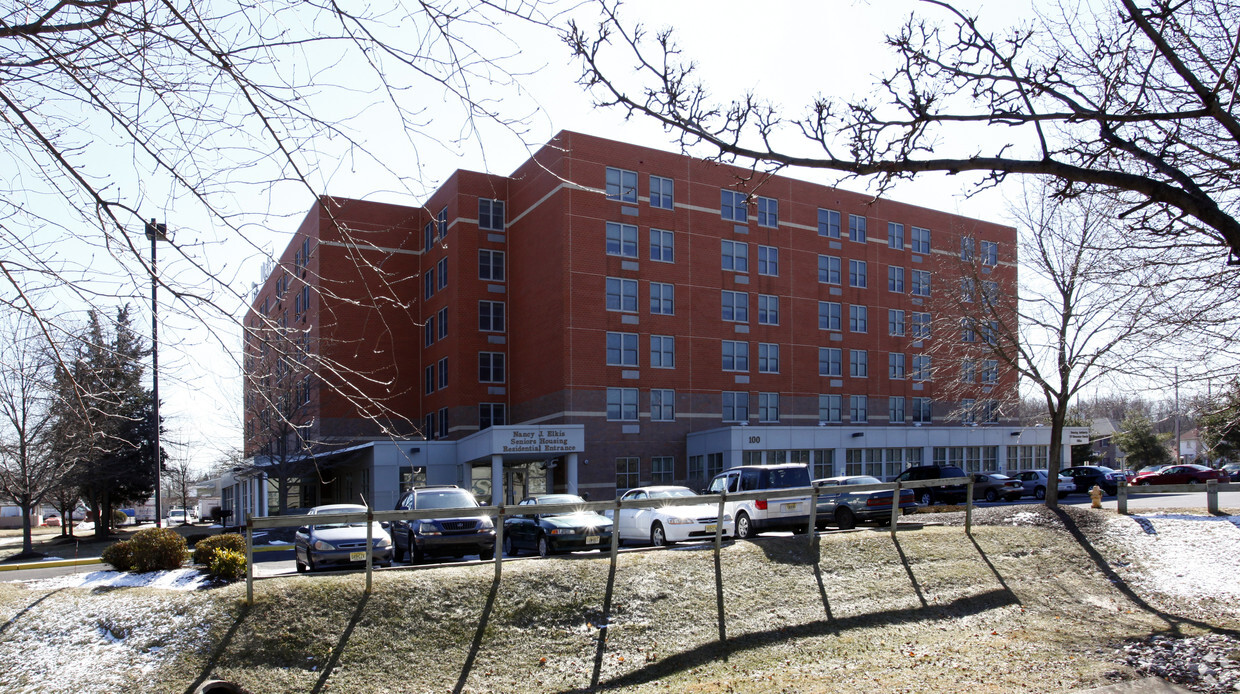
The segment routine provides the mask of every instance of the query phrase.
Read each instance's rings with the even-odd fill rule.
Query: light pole
[[[155,527],[162,527],[162,512],[161,495],[162,473],[161,448],[160,438],[158,344],[156,247],[157,241],[168,241],[166,223],[156,223],[155,218],[145,224],[145,235],[150,240],[152,333],[152,364],[153,428],[152,437],[153,443],[155,475]]]

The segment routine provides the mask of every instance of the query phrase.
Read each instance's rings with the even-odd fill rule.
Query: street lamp
[[[162,527],[161,496],[162,469],[160,436],[158,346],[156,245],[157,241],[168,241],[166,223],[156,223],[154,218],[145,225],[145,235],[150,241],[152,332],[152,351],[153,443],[155,474],[155,527]]]

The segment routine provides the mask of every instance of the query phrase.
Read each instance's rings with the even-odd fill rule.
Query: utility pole
[[[1175,444],[1174,459],[1177,464],[1180,462],[1180,407],[1179,398],[1178,367],[1174,367],[1175,389],[1175,401],[1174,405],[1175,413]]]
[[[162,505],[161,501],[162,471],[160,425],[160,416],[158,350],[157,296],[156,241],[168,241],[166,223],[156,223],[155,218],[145,225],[145,233],[150,242],[152,327],[152,380],[153,412],[152,437],[154,454],[155,482],[155,527],[162,527]]]

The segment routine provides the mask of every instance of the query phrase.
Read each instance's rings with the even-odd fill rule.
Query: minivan
[[[966,486],[962,484],[933,487],[920,487],[915,490],[917,500],[920,505],[927,506],[937,503],[954,504],[964,503],[967,494]],[[929,465],[908,468],[897,477],[896,481],[901,482],[930,480],[944,478],[961,478],[970,477],[960,467],[948,465],[943,466]]]
[[[807,533],[810,513],[810,501],[809,490],[811,483],[807,466],[795,464],[780,464],[776,465],[755,465],[734,467],[715,476],[707,489],[706,494],[733,493],[806,487],[806,496],[770,500],[760,499],[725,503],[725,508],[733,517],[735,524],[735,538],[745,539],[766,531],[781,530],[790,530],[796,533]]]

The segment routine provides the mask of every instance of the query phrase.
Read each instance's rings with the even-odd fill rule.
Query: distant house
[[[1127,454],[1115,444],[1113,436],[1120,431],[1119,422],[1108,418],[1096,418],[1091,421],[1090,430],[1090,438],[1091,448],[1098,460],[1096,464],[1117,469],[1125,468]]]

